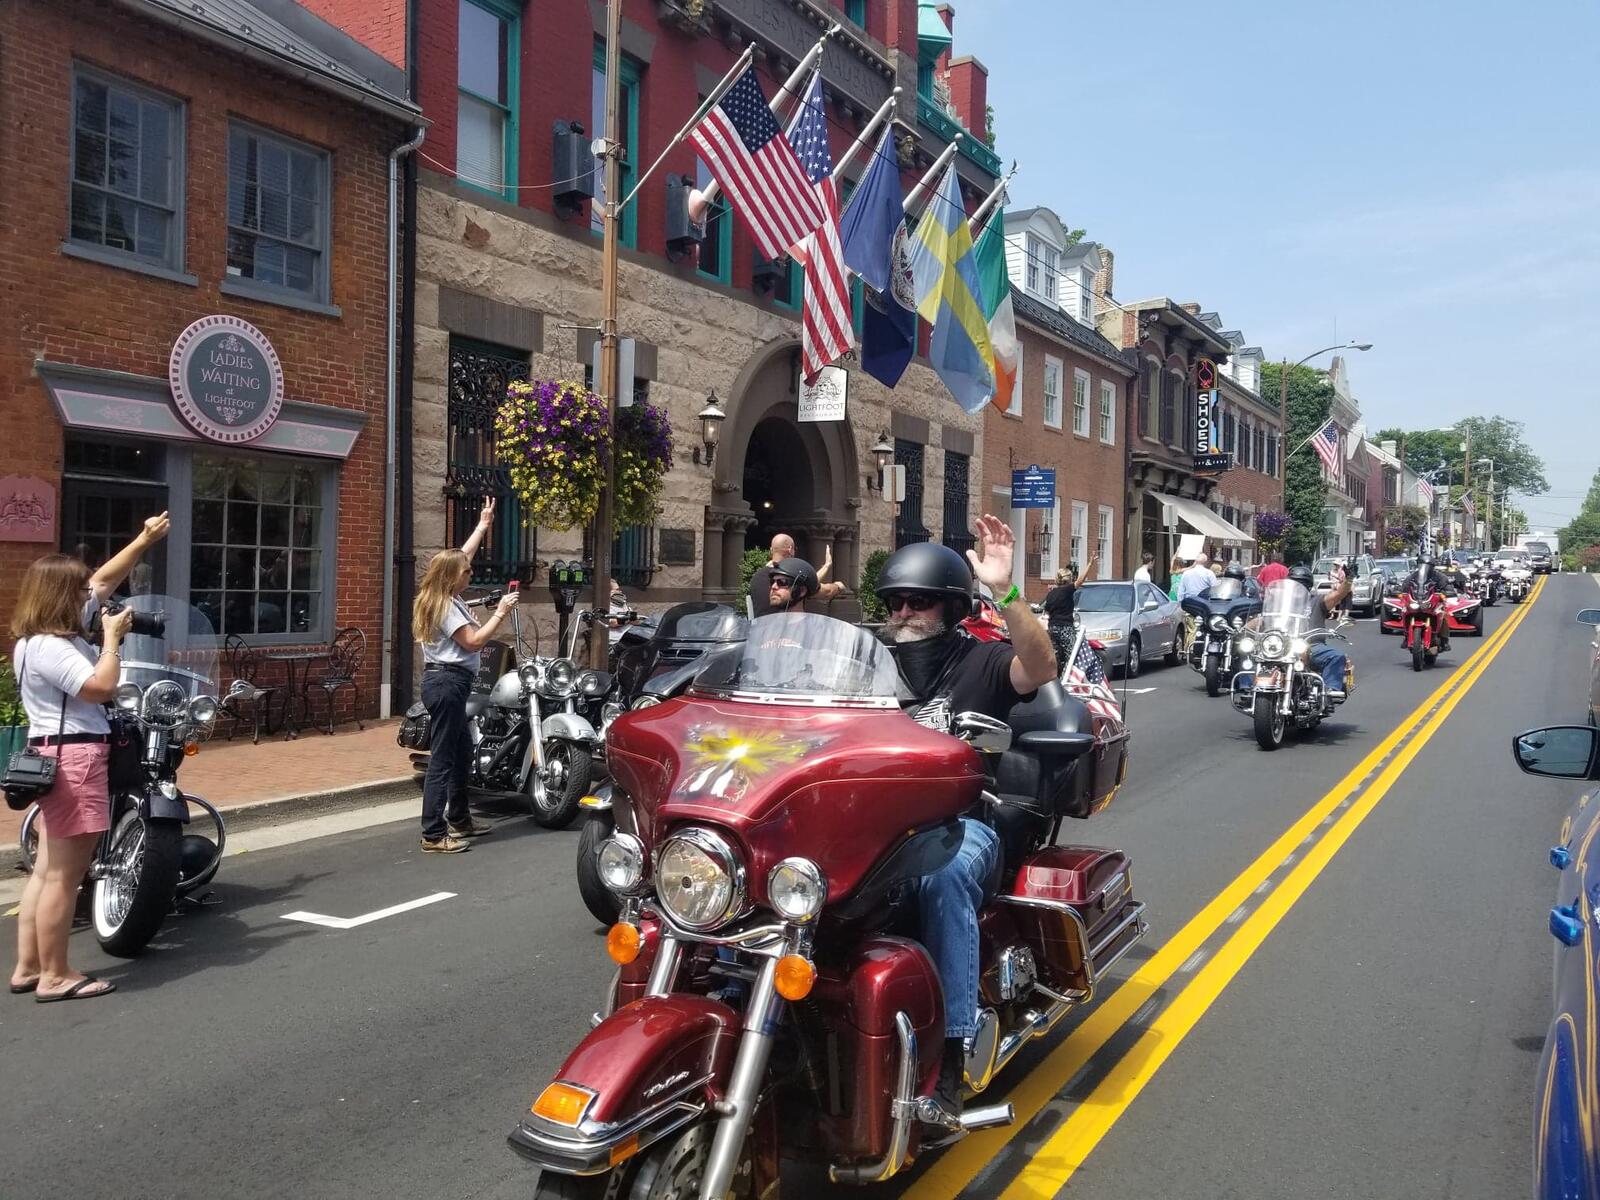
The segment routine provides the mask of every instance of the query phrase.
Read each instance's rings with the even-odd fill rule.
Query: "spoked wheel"
[[[614,826],[609,814],[589,816],[583,824],[578,842],[576,869],[579,892],[586,908],[595,919],[603,925],[610,926],[616,922],[620,913],[620,904],[616,896],[601,880],[598,864],[598,853],[601,845],[612,833]]]
[[[1258,744],[1261,749],[1268,751],[1276,750],[1282,745],[1285,735],[1285,720],[1279,706],[1275,695],[1258,696],[1254,697],[1254,726]]]
[[[93,917],[97,940],[105,952],[125,958],[139,955],[172,909],[180,876],[181,823],[171,820],[146,820],[134,809],[124,814],[110,833],[110,846],[101,876],[94,883]]]
[[[543,828],[565,829],[577,814],[579,803],[589,788],[592,770],[592,760],[586,747],[570,742],[551,742],[546,755],[547,779],[541,784],[536,775],[530,777],[530,796],[533,820]]]

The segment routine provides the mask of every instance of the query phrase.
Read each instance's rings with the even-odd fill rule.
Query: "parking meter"
[[[569,561],[555,560],[550,564],[548,584],[559,619],[558,640],[560,646],[566,647],[570,617],[577,606],[580,594],[593,585],[593,569],[589,564],[576,560]]]

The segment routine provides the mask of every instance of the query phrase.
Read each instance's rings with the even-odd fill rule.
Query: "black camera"
[[[147,612],[134,610],[128,634],[160,638],[165,638],[166,621],[165,614],[158,612]],[[96,646],[103,642],[104,630],[104,619],[108,616],[115,616],[125,609],[126,605],[120,601],[113,600],[106,602],[91,618],[88,641]]]

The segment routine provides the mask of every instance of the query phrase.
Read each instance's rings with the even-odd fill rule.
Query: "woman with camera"
[[[469,810],[466,795],[471,745],[465,708],[483,649],[518,602],[517,592],[508,591],[489,618],[480,626],[460,598],[471,580],[471,559],[484,538],[493,519],[495,500],[487,499],[476,528],[460,550],[442,550],[430,560],[420,584],[413,612],[413,636],[425,649],[421,699],[429,715],[430,755],[424,781],[421,848],[426,853],[458,853],[471,848],[465,839],[489,833],[492,827],[475,822]]]
[[[90,622],[147,549],[166,536],[171,524],[165,512],[148,519],[134,541],[94,573],[81,559],[62,554],[47,555],[32,563],[23,577],[11,628],[18,641],[11,657],[29,723],[29,745],[58,760],[53,786],[39,798],[40,836],[35,865],[22,894],[18,915],[18,953],[10,984],[12,994],[34,993],[38,1003],[104,996],[115,986],[69,967],[68,941],[78,889],[111,814],[107,771],[110,726],[102,706],[111,700],[119,681],[120,647],[136,615],[130,607],[101,617],[101,646],[98,652],[84,639]]]

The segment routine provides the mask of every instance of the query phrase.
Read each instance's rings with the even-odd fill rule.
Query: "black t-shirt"
[[[1042,605],[1049,618],[1049,624],[1057,626],[1071,624],[1074,616],[1076,584],[1070,582],[1059,584],[1050,590],[1045,597]]]
[[[773,611],[770,598],[771,578],[775,568],[769,563],[759,568],[752,576],[750,594],[754,616],[761,617]]]
[[[982,641],[963,635],[952,664],[943,673],[931,696],[925,698],[945,697],[949,699],[952,713],[980,712],[999,720],[1007,720],[1011,710],[1016,704],[1032,699],[1036,692],[1019,694],[1011,682],[1010,666],[1017,653],[1011,643]]]

